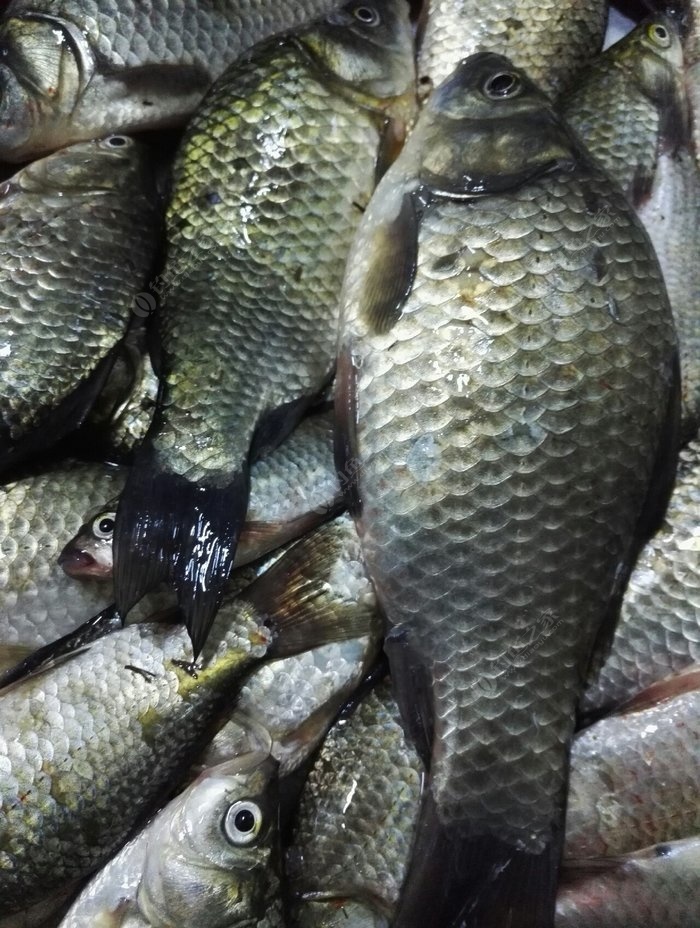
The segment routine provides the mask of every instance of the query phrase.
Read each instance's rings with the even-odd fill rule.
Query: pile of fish
[[[340,3],[336,0],[9,0],[0,17],[0,928],[698,928],[700,913],[700,12],[697,0],[610,10],[604,0],[375,0]]]

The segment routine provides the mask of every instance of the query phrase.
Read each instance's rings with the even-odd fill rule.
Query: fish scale
[[[13,57],[11,75],[4,80],[23,83],[29,75],[41,74],[39,82],[8,102],[13,120],[0,131],[0,152],[17,162],[32,154],[111,131],[148,129],[180,123],[195,109],[210,84],[247,49],[266,37],[309,21],[339,6],[336,0],[296,0],[282,5],[274,0],[182,0],[176,4],[165,0],[50,0],[13,0],[4,11],[0,32]],[[27,38],[21,31],[28,24],[34,35]],[[57,35],[61,38],[61,53],[55,50]]]
[[[403,152],[380,185],[357,235],[344,287],[337,400],[345,458],[360,464],[354,503],[363,552],[389,627],[385,646],[402,715],[430,769],[430,782],[397,917],[400,928],[419,916],[429,925],[480,924],[544,925],[553,917],[555,878],[563,821],[568,749],[578,695],[594,643],[630,566],[634,537],[657,458],[670,442],[662,437],[671,401],[676,347],[674,329],[660,271],[646,235],[622,196],[553,117],[546,117],[544,99],[504,57],[484,54],[466,60],[432,96]],[[515,88],[511,108],[486,94],[492,79],[506,76]],[[413,248],[416,258],[398,283],[385,275],[387,262]],[[428,445],[431,459],[416,466],[414,448]],[[464,887],[458,873],[471,872],[473,883]],[[496,888],[493,873],[505,874]]]
[[[338,303],[346,256],[363,210],[373,190],[385,129],[411,116],[413,103],[413,48],[407,7],[402,0],[380,0],[369,7],[377,20],[368,26],[359,15],[366,8],[353,2],[308,30],[263,44],[222,76],[191,123],[174,169],[173,195],[166,219],[168,250],[164,279],[171,282],[159,319],[162,361],[161,395],[152,426],[140,450],[119,504],[115,531],[115,585],[118,605],[123,614],[161,578],[173,583],[197,652],[204,641],[234,557],[248,498],[250,465],[284,439],[329,381],[334,366]]]
[[[461,60],[478,51],[491,51],[507,55],[547,92],[556,95],[572,80],[577,70],[602,47],[608,6],[598,0],[570,0],[564,3],[553,0],[501,0],[485,5],[475,0],[427,0],[427,23],[420,50],[418,69],[419,77],[428,76],[435,87],[449,75]]]

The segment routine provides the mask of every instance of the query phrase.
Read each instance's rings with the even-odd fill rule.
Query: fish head
[[[368,106],[381,110],[396,109],[411,111],[415,104],[415,72],[413,39],[409,16],[409,7],[405,0],[368,0],[347,3],[301,36],[301,40],[325,72],[360,95]]]
[[[58,562],[66,574],[77,579],[89,578],[102,579],[111,579],[113,569],[113,536],[116,513],[116,507],[106,507],[95,513],[82,525],[73,539],[64,547],[59,556]]]
[[[315,897],[302,899],[295,907],[295,924],[300,928],[388,928],[391,920],[369,905],[356,900],[336,897]]]
[[[528,180],[553,170],[571,170],[575,162],[578,146],[568,129],[555,113],[547,97],[524,73],[503,56],[487,52],[476,54],[462,61],[453,72],[433,93],[409,144],[418,161],[417,170],[421,181],[434,195],[459,198],[501,193],[518,187]]]
[[[277,764],[267,754],[251,753],[233,759],[206,771],[179,797],[165,809],[154,823],[137,896],[139,911],[154,928],[185,928],[199,923],[216,928],[256,924],[265,912],[277,862],[278,820],[277,797]]]
[[[101,139],[74,144],[31,163],[20,172],[22,190],[31,193],[48,194],[57,192],[62,195],[68,192],[75,194],[82,192],[92,194],[117,190],[133,190],[134,196],[149,186],[151,168],[146,157],[147,147],[127,136],[114,134]]]
[[[17,162],[42,152],[50,151],[67,143],[71,115],[94,68],[91,55],[85,53],[86,38],[73,27],[50,17],[37,14],[19,18],[8,18],[0,28],[0,159]]]
[[[617,67],[625,69],[645,95],[660,107],[681,92],[683,77],[683,51],[679,28],[671,18],[657,15],[648,17],[607,52],[614,60]]]

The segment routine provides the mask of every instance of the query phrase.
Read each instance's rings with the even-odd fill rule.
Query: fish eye
[[[520,90],[522,85],[518,76],[511,72],[499,72],[488,79],[485,83],[483,88],[486,95],[493,99],[502,99],[516,95]]]
[[[228,841],[237,846],[245,846],[253,843],[259,834],[263,823],[263,812],[257,804],[249,800],[242,800],[234,803],[227,809],[222,823],[224,834]]]
[[[128,145],[130,140],[123,136],[118,135],[114,135],[109,137],[105,140],[105,144],[109,147],[114,148],[122,148]]]
[[[664,25],[657,23],[653,23],[648,27],[647,32],[648,37],[656,44],[662,48],[668,48],[671,44],[671,37],[668,30]]]
[[[373,27],[379,25],[381,20],[379,13],[375,8],[368,6],[361,5],[353,8],[353,15],[361,24]]]
[[[111,539],[113,535],[115,522],[113,513],[102,513],[95,518],[92,524],[92,530],[94,535],[98,538],[104,540]]]

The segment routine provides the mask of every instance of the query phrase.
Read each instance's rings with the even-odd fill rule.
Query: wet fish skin
[[[427,762],[432,755],[431,777],[395,927],[402,928],[417,917],[442,928],[470,913],[465,924],[551,925],[562,826],[568,749],[583,675],[597,636],[635,556],[630,544],[642,515],[657,456],[675,445],[663,432],[674,404],[675,335],[658,264],[641,225],[610,179],[594,165],[528,80],[501,56],[479,55],[467,60],[430,99],[401,155],[380,184],[358,232],[344,286],[337,391],[339,470],[354,462],[358,476],[352,497],[365,559],[389,628],[385,646],[404,720]],[[502,876],[486,893],[483,884],[495,871]],[[513,151],[528,154],[513,164]]]
[[[581,862],[580,866],[564,872],[564,880],[557,899],[556,928],[647,928],[658,925],[667,928],[689,928],[697,924],[696,894],[700,869],[700,839],[693,837],[682,841],[661,844],[617,859],[606,866],[602,861]]]
[[[643,549],[636,563],[625,592],[620,615],[607,655],[593,667],[582,701],[581,712],[586,717],[605,715],[656,681],[700,661],[700,545],[698,541],[698,525],[700,521],[700,443],[694,441],[681,451],[675,487],[662,527]]]
[[[113,853],[168,787],[174,787],[189,758],[205,745],[222,722],[222,712],[231,708],[246,673],[268,659],[284,657],[328,642],[367,635],[375,618],[364,604],[348,601],[328,585],[343,550],[344,527],[331,524],[303,540],[219,613],[214,633],[194,676],[189,672],[192,652],[186,630],[179,625],[135,624],[100,639],[69,660],[0,694],[0,756],[4,756],[0,774],[0,898],[7,913],[24,908],[67,880],[86,875]]]
[[[363,209],[371,194],[386,121],[398,115],[403,120],[412,115],[414,77],[412,39],[405,0],[378,0],[370,5],[351,3],[308,30],[260,46],[220,78],[189,126],[175,167],[173,195],[167,214],[168,261],[164,274],[169,286],[159,325],[162,348],[162,393],[152,426],[141,449],[120,502],[115,533],[115,578],[118,607],[124,615],[160,579],[170,580],[177,592],[196,652],[202,647],[233,559],[248,500],[249,464],[282,441],[329,381],[334,362],[338,299],[346,255]]]
[[[332,449],[333,420],[331,415],[322,413],[308,416],[278,448],[252,465],[248,509],[236,552],[234,566],[242,566],[299,537],[333,515],[342,507],[339,485],[333,462]],[[123,477],[113,491],[113,499],[93,508],[75,535],[64,547],[58,561],[70,576],[81,579],[92,577],[113,579],[113,539],[118,497],[126,479],[127,469],[122,469]]]
[[[594,0],[560,3],[549,0],[544,4],[526,0],[499,0],[488,5],[480,4],[474,0],[427,0],[425,31],[420,46],[418,68],[419,81],[427,78],[435,87],[448,77],[461,60],[476,52],[491,51],[507,56],[547,93],[555,97],[572,81],[576,74],[602,47],[606,24],[607,4]]]
[[[98,612],[111,602],[111,588],[94,581],[78,584],[68,578],[55,561],[60,548],[79,526],[85,511],[92,508],[122,485],[119,469],[101,464],[67,461],[44,472],[0,487],[0,548],[3,554],[0,576],[0,656],[0,669],[22,656],[14,649],[33,650],[72,630],[83,620]]]
[[[337,7],[337,0],[302,0],[281,4],[273,0],[225,0],[216,4],[189,0],[175,5],[164,0],[146,0],[126,6],[116,0],[13,0],[4,12],[0,26],[0,46],[5,52],[0,69],[0,158],[18,162],[81,140],[87,140],[111,131],[127,132],[184,123],[213,81],[249,47],[270,35],[300,25]]]
[[[421,765],[415,752],[405,738],[389,687],[371,693],[351,718],[330,732],[302,793],[294,840],[288,854],[287,868],[293,900],[292,928],[388,928],[395,911],[417,818],[421,783]],[[565,860],[557,901],[555,928],[618,928],[649,928],[653,925],[688,927],[696,894],[682,889],[697,885],[700,862],[696,837],[677,842],[663,843],[644,851],[603,859]],[[646,774],[661,779],[656,756]],[[379,828],[373,826],[378,810],[387,810]],[[577,777],[578,756],[574,747],[573,778]]]
[[[686,438],[694,437],[700,425],[700,366],[696,360],[700,351],[700,267],[694,258],[700,247],[700,176],[693,157],[683,65],[683,54],[678,26],[668,17],[658,15],[645,19],[634,30],[600,56],[580,76],[575,89],[561,101],[563,115],[579,135],[590,152],[621,186],[648,231],[662,268],[679,338],[681,372],[683,433]]]
[[[688,837],[700,833],[700,812],[697,801],[700,788],[700,668],[694,665],[678,675],[656,684],[639,694],[617,714],[600,720],[579,734],[572,749],[572,765],[567,808],[567,855],[576,858],[621,855],[658,843]]]
[[[292,923],[299,928],[353,924],[352,905],[356,906],[368,925],[387,925],[393,914],[404,874],[414,832],[424,770],[414,748],[406,741],[389,683],[382,683],[362,701],[350,718],[332,728],[307,779],[298,809],[293,844],[287,853],[286,870],[293,904]]]
[[[0,401],[0,466],[3,470],[44,449],[81,424],[110,369],[118,343],[125,334],[135,296],[143,284],[154,255],[158,237],[159,207],[150,175],[147,147],[124,136],[110,136],[102,140],[78,144],[30,164],[0,187],[0,321],[4,334],[0,374],[2,385]]]

